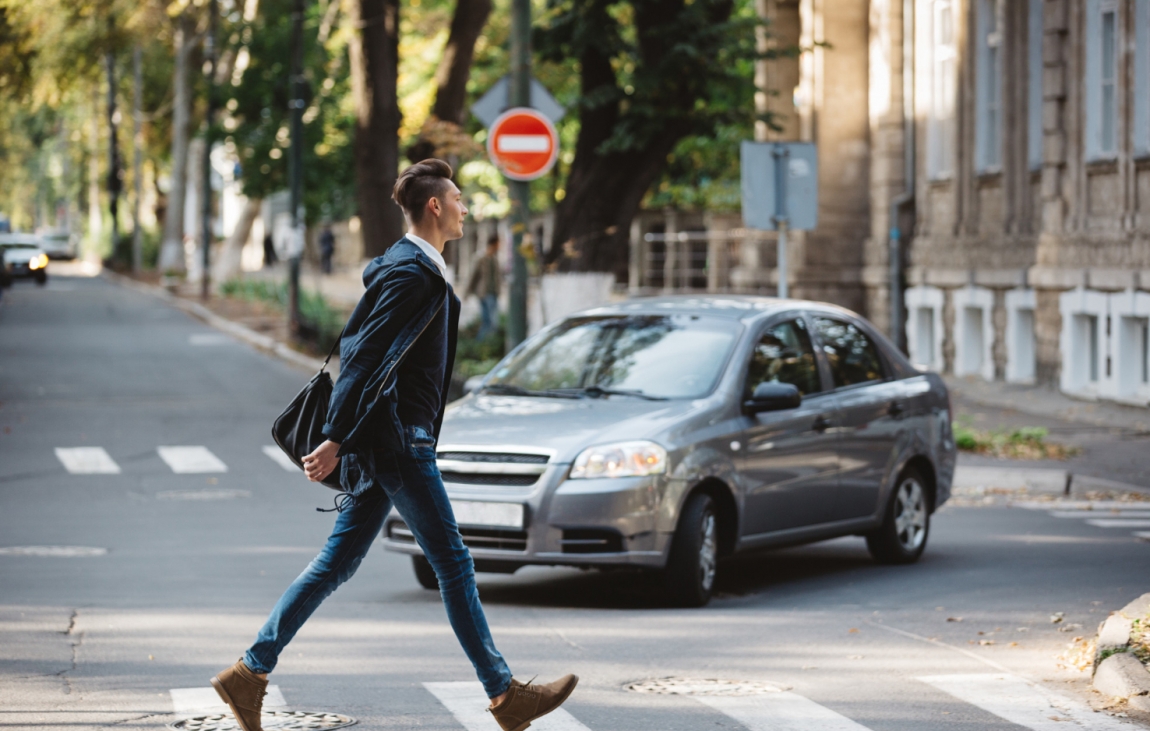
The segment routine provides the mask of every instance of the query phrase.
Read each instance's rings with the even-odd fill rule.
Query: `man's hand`
[[[310,481],[318,482],[324,479],[335,470],[339,462],[338,451],[341,444],[326,440],[310,454],[304,457],[303,462],[305,475]]]

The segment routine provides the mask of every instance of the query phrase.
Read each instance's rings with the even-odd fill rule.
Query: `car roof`
[[[859,317],[854,313],[834,304],[797,299],[787,299],[754,295],[699,294],[695,295],[672,295],[632,298],[625,301],[581,311],[572,316],[623,314],[659,314],[704,315],[751,322],[778,312],[799,309],[838,313]]]
[[[0,233],[0,244],[38,244],[39,240],[34,234],[22,233]]]

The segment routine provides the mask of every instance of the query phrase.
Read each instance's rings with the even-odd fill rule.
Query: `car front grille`
[[[528,487],[534,485],[546,470],[551,454],[534,451],[489,451],[473,448],[448,448],[437,452],[437,463],[444,482],[453,484]]]
[[[493,529],[484,529],[461,527],[460,532],[464,543],[468,548],[501,550],[519,552],[525,552],[527,544],[527,531]],[[412,544],[416,543],[414,536],[406,524],[402,521],[397,520],[390,523],[387,529],[388,538],[400,542]]]

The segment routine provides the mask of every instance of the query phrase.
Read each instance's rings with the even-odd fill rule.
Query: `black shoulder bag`
[[[333,381],[325,369],[342,338],[342,330],[319,371],[293,399],[273,424],[272,435],[277,445],[286,453],[290,460],[302,469],[302,460],[326,440],[321,430],[326,422],[328,408],[333,389]],[[343,490],[340,480],[340,468],[338,467],[322,480],[323,484],[335,490]]]

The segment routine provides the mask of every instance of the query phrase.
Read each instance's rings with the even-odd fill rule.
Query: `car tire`
[[[412,556],[412,562],[415,575],[420,585],[424,588],[430,590],[439,590],[438,579],[433,567],[425,556],[421,555]]]
[[[36,274],[35,279],[36,284],[40,286],[46,285],[47,279],[47,274],[43,272]]]
[[[930,527],[930,499],[926,481],[918,470],[912,467],[900,473],[885,511],[882,526],[866,535],[867,548],[876,562],[883,564],[909,564],[917,561],[925,549]]]
[[[698,493],[689,498],[683,510],[673,538],[669,558],[664,571],[664,588],[673,605],[685,607],[700,607],[708,604],[713,592],[718,554],[718,527],[717,516],[713,500],[705,493]]]

